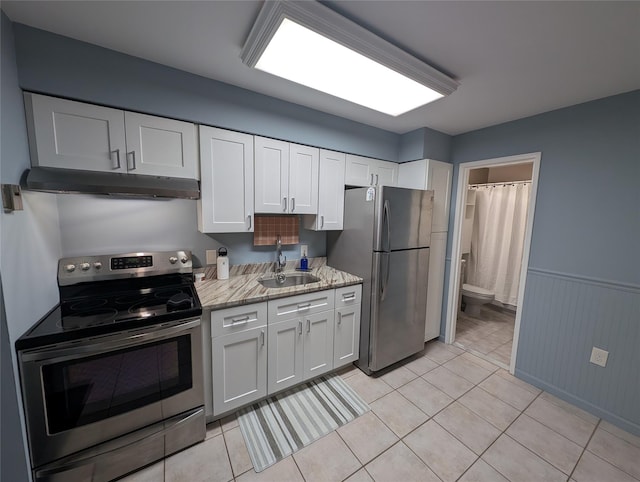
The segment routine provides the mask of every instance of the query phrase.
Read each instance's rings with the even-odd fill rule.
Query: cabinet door
[[[372,171],[372,159],[360,156],[347,154],[346,157],[345,182],[346,185],[359,186],[366,187],[374,184],[375,176]]]
[[[359,344],[361,304],[357,304],[353,306],[337,309],[335,313],[334,348],[333,368],[337,368],[359,359]]]
[[[344,204],[345,168],[345,154],[324,150],[320,150],[318,206],[318,215],[316,221],[316,230],[343,230]]]
[[[328,371],[333,368],[334,317],[336,313],[332,310],[303,317],[304,343],[304,378],[305,380],[315,377]]]
[[[447,236],[447,232],[432,232],[431,239],[430,254],[428,276],[426,309],[425,342],[438,337],[440,333],[442,303],[444,288],[445,258],[446,252]]]
[[[268,325],[268,393],[274,393],[282,389],[287,388],[303,381],[303,318],[299,318]]]
[[[130,173],[194,179],[199,179],[199,168],[197,154],[196,129],[194,124],[165,118],[130,112],[125,112],[126,139],[127,149],[127,168]]]
[[[290,209],[288,195],[289,173],[289,143],[256,136],[254,140],[255,144],[255,213],[272,213],[281,214],[288,213]]]
[[[266,396],[267,390],[267,354],[266,337],[267,325],[249,330],[212,339],[213,407],[214,416],[236,408]]]
[[[374,177],[374,185],[379,186],[383,185],[388,186],[397,186],[398,168],[398,164],[392,162],[382,161],[376,161],[376,163],[373,171]]]
[[[28,129],[32,165],[37,166],[108,172],[126,172],[124,111],[35,94],[25,94]]]
[[[289,171],[289,212],[293,214],[317,214],[318,210],[318,178],[319,156],[319,149],[295,144],[290,144]]]
[[[225,232],[253,232],[254,159],[253,136],[204,126],[200,126],[201,192],[201,197],[198,201],[198,229],[204,233]]]
[[[427,188],[434,191],[433,217],[432,220],[432,232],[442,232],[448,230],[448,226],[450,203],[453,165],[448,163],[433,160],[429,160],[427,184]]]

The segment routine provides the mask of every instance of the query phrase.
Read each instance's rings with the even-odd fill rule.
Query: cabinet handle
[[[283,212],[286,212],[287,210],[287,198],[285,197],[283,197],[283,206],[284,204]]]
[[[376,179],[376,186],[380,185],[379,184],[379,175],[377,174],[375,175]]]
[[[298,310],[301,310],[310,308],[311,304],[312,303],[307,303],[303,304],[298,304],[297,306]]]
[[[115,169],[119,169],[121,168],[120,153],[120,149],[116,149],[116,150],[110,152],[115,152],[116,154],[116,160],[117,164]]]
[[[307,333],[310,333],[311,331],[311,326],[310,321],[309,319],[305,320],[307,321]]]
[[[302,335],[302,321],[299,321],[298,325],[299,335]]]
[[[374,185],[374,174],[371,174],[371,178],[370,185]]]
[[[128,167],[128,170],[134,170],[136,169],[136,162],[135,155],[135,151],[132,151],[127,154],[130,154],[132,159],[132,167],[129,169]]]
[[[252,217],[250,213],[247,215],[248,221],[248,225],[249,223],[248,230],[250,230],[252,229]]]
[[[261,340],[261,346],[264,346],[265,342],[265,331],[263,330],[261,330],[261,336],[260,334]]]
[[[323,228],[324,224],[324,217],[325,216],[321,215],[321,221],[320,228]]]
[[[291,211],[292,213],[295,209],[295,198],[291,198]]]
[[[341,319],[342,317],[341,312],[338,311],[337,313],[338,315],[338,319],[337,324],[340,325],[341,323]]]
[[[343,295],[342,301],[350,301],[355,300],[356,296],[355,297],[355,292],[354,292]]]
[[[239,325],[249,323],[247,322],[251,319],[250,318],[248,315],[242,318],[234,319],[233,318],[231,324],[234,325]]]

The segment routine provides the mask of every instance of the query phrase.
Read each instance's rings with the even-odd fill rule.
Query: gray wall
[[[427,158],[447,162],[451,162],[451,154],[452,138],[451,136],[429,128],[423,127],[407,133],[400,136],[398,152],[398,162],[404,162]]]
[[[518,376],[620,425],[632,432],[640,435],[640,385],[638,381],[640,334],[640,260],[636,255],[640,233],[638,210],[640,203],[640,91],[635,91],[456,136],[453,140],[454,186],[457,185],[458,165],[463,162],[541,151],[542,155],[531,248],[516,368]],[[609,362],[605,369],[588,363],[592,345],[609,351]],[[450,225],[455,209],[452,205]],[[449,241],[448,258],[452,247]]]

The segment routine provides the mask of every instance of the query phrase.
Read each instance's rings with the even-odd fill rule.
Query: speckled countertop
[[[263,276],[273,273],[274,263],[265,263],[231,266],[229,280],[217,280],[215,266],[208,266],[204,269],[194,270],[196,272],[205,272],[205,279],[195,283],[198,295],[204,309],[219,309],[300,294],[362,283],[362,278],[330,267],[326,265],[326,258],[309,258],[309,272],[319,278],[320,282],[284,288],[265,288],[257,280]],[[295,271],[297,261],[289,261],[284,269],[285,273]]]

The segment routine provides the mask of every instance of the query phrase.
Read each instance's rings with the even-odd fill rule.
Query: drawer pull
[[[343,295],[342,301],[351,301],[356,299],[356,297],[355,292],[353,292],[346,295]]]
[[[248,315],[242,318],[232,319],[231,324],[231,325],[237,325],[246,324],[249,322],[250,318]]]
[[[298,310],[310,309],[309,308],[311,307],[311,303],[307,303],[303,304],[298,304],[297,306]]]

